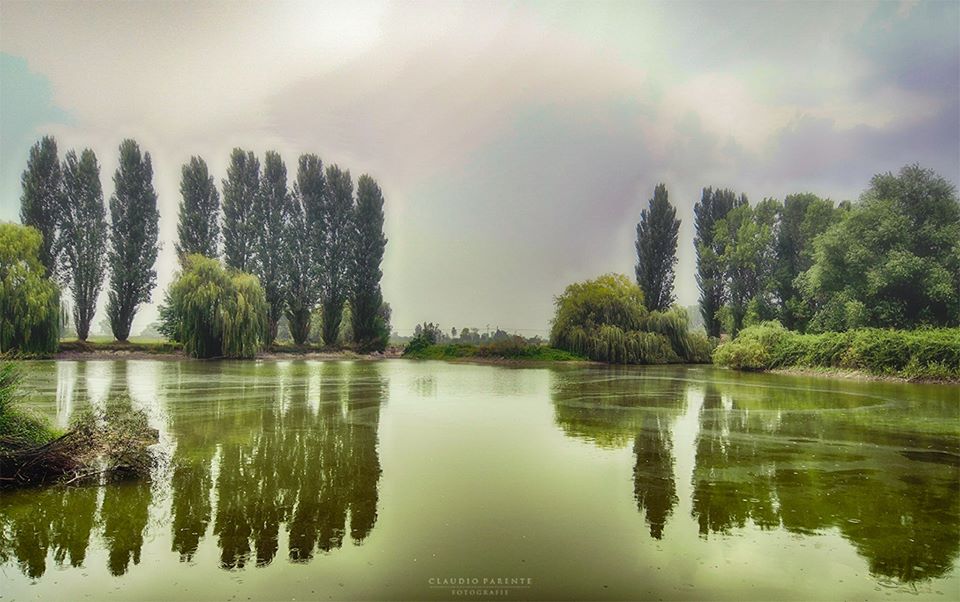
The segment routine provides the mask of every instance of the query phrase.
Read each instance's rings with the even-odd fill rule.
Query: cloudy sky
[[[444,326],[546,330],[554,297],[570,282],[613,270],[633,275],[635,224],[656,183],[664,182],[682,220],[677,285],[679,302],[695,304],[692,208],[704,185],[729,187],[746,193],[752,201],[808,190],[837,200],[857,198],[873,174],[918,161],[957,183],[960,173],[960,2],[931,2],[475,3],[383,3],[189,2],[52,3],[0,1],[0,219],[18,221],[21,173],[31,144],[44,134],[55,134],[61,149],[91,147],[100,158],[105,194],[110,196],[120,140],[132,136],[152,155],[161,214],[158,299],[172,277],[180,166],[193,154],[205,158],[220,183],[231,148],[280,151],[292,173],[300,152],[317,152],[324,161],[375,176],[385,192],[388,242],[383,285],[398,331],[409,332],[418,321],[438,321]],[[134,323],[135,333],[156,317],[151,306]]]

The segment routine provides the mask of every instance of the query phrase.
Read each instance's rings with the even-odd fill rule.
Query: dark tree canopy
[[[890,173],[876,175],[858,203],[816,240],[815,263],[800,279],[805,296],[819,309],[811,322],[811,330],[842,330],[859,326],[913,328],[924,325],[953,326],[960,324],[960,205],[955,187],[933,171],[911,164],[903,168],[897,176]]]
[[[776,250],[775,286],[777,299],[780,306],[779,320],[787,329],[804,330],[812,314],[809,308],[803,301],[800,292],[795,283],[798,276],[812,266],[814,257],[814,240],[834,222],[836,210],[831,201],[822,199],[811,193],[799,193],[785,196],[775,240]]]
[[[287,314],[291,334],[296,344],[303,344],[309,335],[311,313],[319,298],[320,264],[313,259],[320,256],[321,246],[315,243],[322,229],[321,219],[325,182],[322,164],[318,156],[305,154],[300,157],[296,182],[293,187],[290,217],[287,227]]]
[[[676,219],[676,210],[670,203],[665,185],[661,183],[656,186],[653,198],[649,202],[649,208],[641,211],[641,217],[636,229],[637,237],[635,245],[637,253],[637,262],[635,269],[637,282],[643,291],[647,307],[650,311],[661,311],[667,309],[676,300],[673,294],[678,236],[680,220]]]
[[[20,215],[22,224],[33,227],[41,234],[42,240],[38,258],[50,276],[56,273],[57,239],[57,226],[63,198],[61,169],[56,141],[53,137],[45,136],[30,149],[27,166],[21,177],[22,190]]]
[[[387,240],[383,232],[384,217],[382,191],[374,179],[365,173],[358,180],[356,206],[354,210],[351,273],[351,313],[354,339],[362,349],[381,347],[382,338],[378,336],[377,322],[378,312],[383,301],[380,285],[382,274],[380,267],[383,257]]]
[[[781,205],[776,199],[766,199],[754,207],[747,205],[744,198],[744,203],[730,210],[725,217],[715,224],[714,240],[717,249],[721,249],[720,262],[724,271],[724,280],[726,304],[724,311],[726,331],[734,335],[742,328],[749,312],[753,321],[760,321],[774,318],[776,312],[773,300],[773,273],[776,261],[774,243],[774,232]]]
[[[220,229],[219,224],[220,198],[213,179],[209,174],[207,166],[202,158],[193,156],[182,168],[180,190],[182,198],[179,208],[178,239],[174,247],[181,262],[186,255],[199,254],[214,258],[218,257]]]
[[[223,226],[224,260],[227,266],[246,272],[251,271],[256,237],[255,208],[256,198],[259,194],[260,184],[260,164],[253,152],[235,148],[232,152],[226,178],[223,182]]]
[[[108,254],[108,262],[110,269],[110,287],[107,311],[112,331],[117,340],[124,341],[128,339],[132,322],[140,304],[149,302],[156,279],[155,263],[158,251],[158,223],[157,196],[152,183],[152,164],[149,152],[142,154],[137,142],[129,138],[120,144],[120,163],[114,176],[115,191],[110,200],[110,248]]]
[[[746,204],[746,198],[742,196],[738,199],[733,191],[727,190],[714,190],[708,187],[703,189],[701,201],[694,206],[695,243],[697,259],[697,281],[700,292],[700,309],[708,336],[719,337],[721,329],[721,323],[718,313],[725,303],[724,268],[721,258],[724,250],[714,234],[716,223],[723,219],[731,209]]]
[[[322,266],[321,301],[323,312],[323,342],[328,345],[334,345],[338,338],[344,305],[348,292],[348,271],[350,263],[350,252],[353,204],[353,185],[349,170],[343,171],[336,165],[331,165],[326,168],[326,186],[324,191],[322,216],[324,240],[321,244],[319,260]]]
[[[266,345],[272,344],[276,336],[278,323],[283,314],[286,302],[285,283],[287,277],[285,261],[287,254],[286,228],[290,213],[290,196],[287,189],[286,168],[279,154],[274,151],[267,151],[265,158],[259,194],[255,196],[254,209],[254,221],[256,228],[254,243],[254,272],[259,278],[268,303],[267,329],[265,340]]]
[[[106,262],[104,253],[108,240],[106,215],[100,178],[100,168],[93,150],[85,149],[79,159],[74,151],[67,152],[63,168],[65,200],[61,214],[60,241],[65,282],[69,285],[73,299],[73,316],[78,338],[83,341],[87,339],[105,274]]]

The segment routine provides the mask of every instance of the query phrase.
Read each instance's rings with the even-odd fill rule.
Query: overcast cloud
[[[155,302],[172,277],[180,166],[194,154],[205,157],[219,183],[232,147],[280,151],[292,175],[300,152],[317,152],[322,159],[377,178],[386,195],[388,245],[383,286],[398,330],[408,333],[419,320],[439,321],[443,326],[545,330],[555,296],[570,282],[615,270],[632,275],[635,221],[657,182],[665,182],[682,221],[676,294],[683,305],[695,304],[692,208],[703,186],[731,187],[756,200],[807,190],[836,200],[855,199],[873,174],[918,162],[960,182],[960,5],[956,2],[727,3],[345,3],[57,3],[0,1],[0,219],[18,220],[20,179],[30,145],[46,132],[56,136],[61,149],[93,147],[101,162],[105,195],[110,196],[120,139],[133,136],[153,157],[163,240]],[[151,306],[135,320],[134,333],[156,318]]]

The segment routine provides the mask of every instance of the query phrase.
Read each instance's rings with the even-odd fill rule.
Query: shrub
[[[60,332],[60,309],[59,290],[56,284],[46,276],[45,269],[39,258],[42,241],[40,232],[33,228],[4,222],[0,227],[0,352],[14,351],[31,354],[48,354],[56,351]]]
[[[712,357],[717,364],[737,369],[756,370],[784,367],[836,368],[862,370],[877,375],[888,375],[914,379],[933,379],[948,380],[960,378],[960,329],[924,329],[912,331],[865,328],[844,332],[829,332],[817,334],[800,334],[786,330],[775,321],[744,329],[734,340],[718,346]]]

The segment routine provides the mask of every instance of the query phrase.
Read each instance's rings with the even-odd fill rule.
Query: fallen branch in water
[[[116,408],[85,413],[75,420],[71,430],[44,445],[23,447],[23,442],[8,438],[0,439],[0,487],[12,487],[60,483],[67,484],[103,478],[117,479],[134,478],[148,475],[153,464],[152,456],[148,448],[159,440],[157,431],[149,426],[146,415],[141,411],[129,410],[129,404],[121,404]]]

